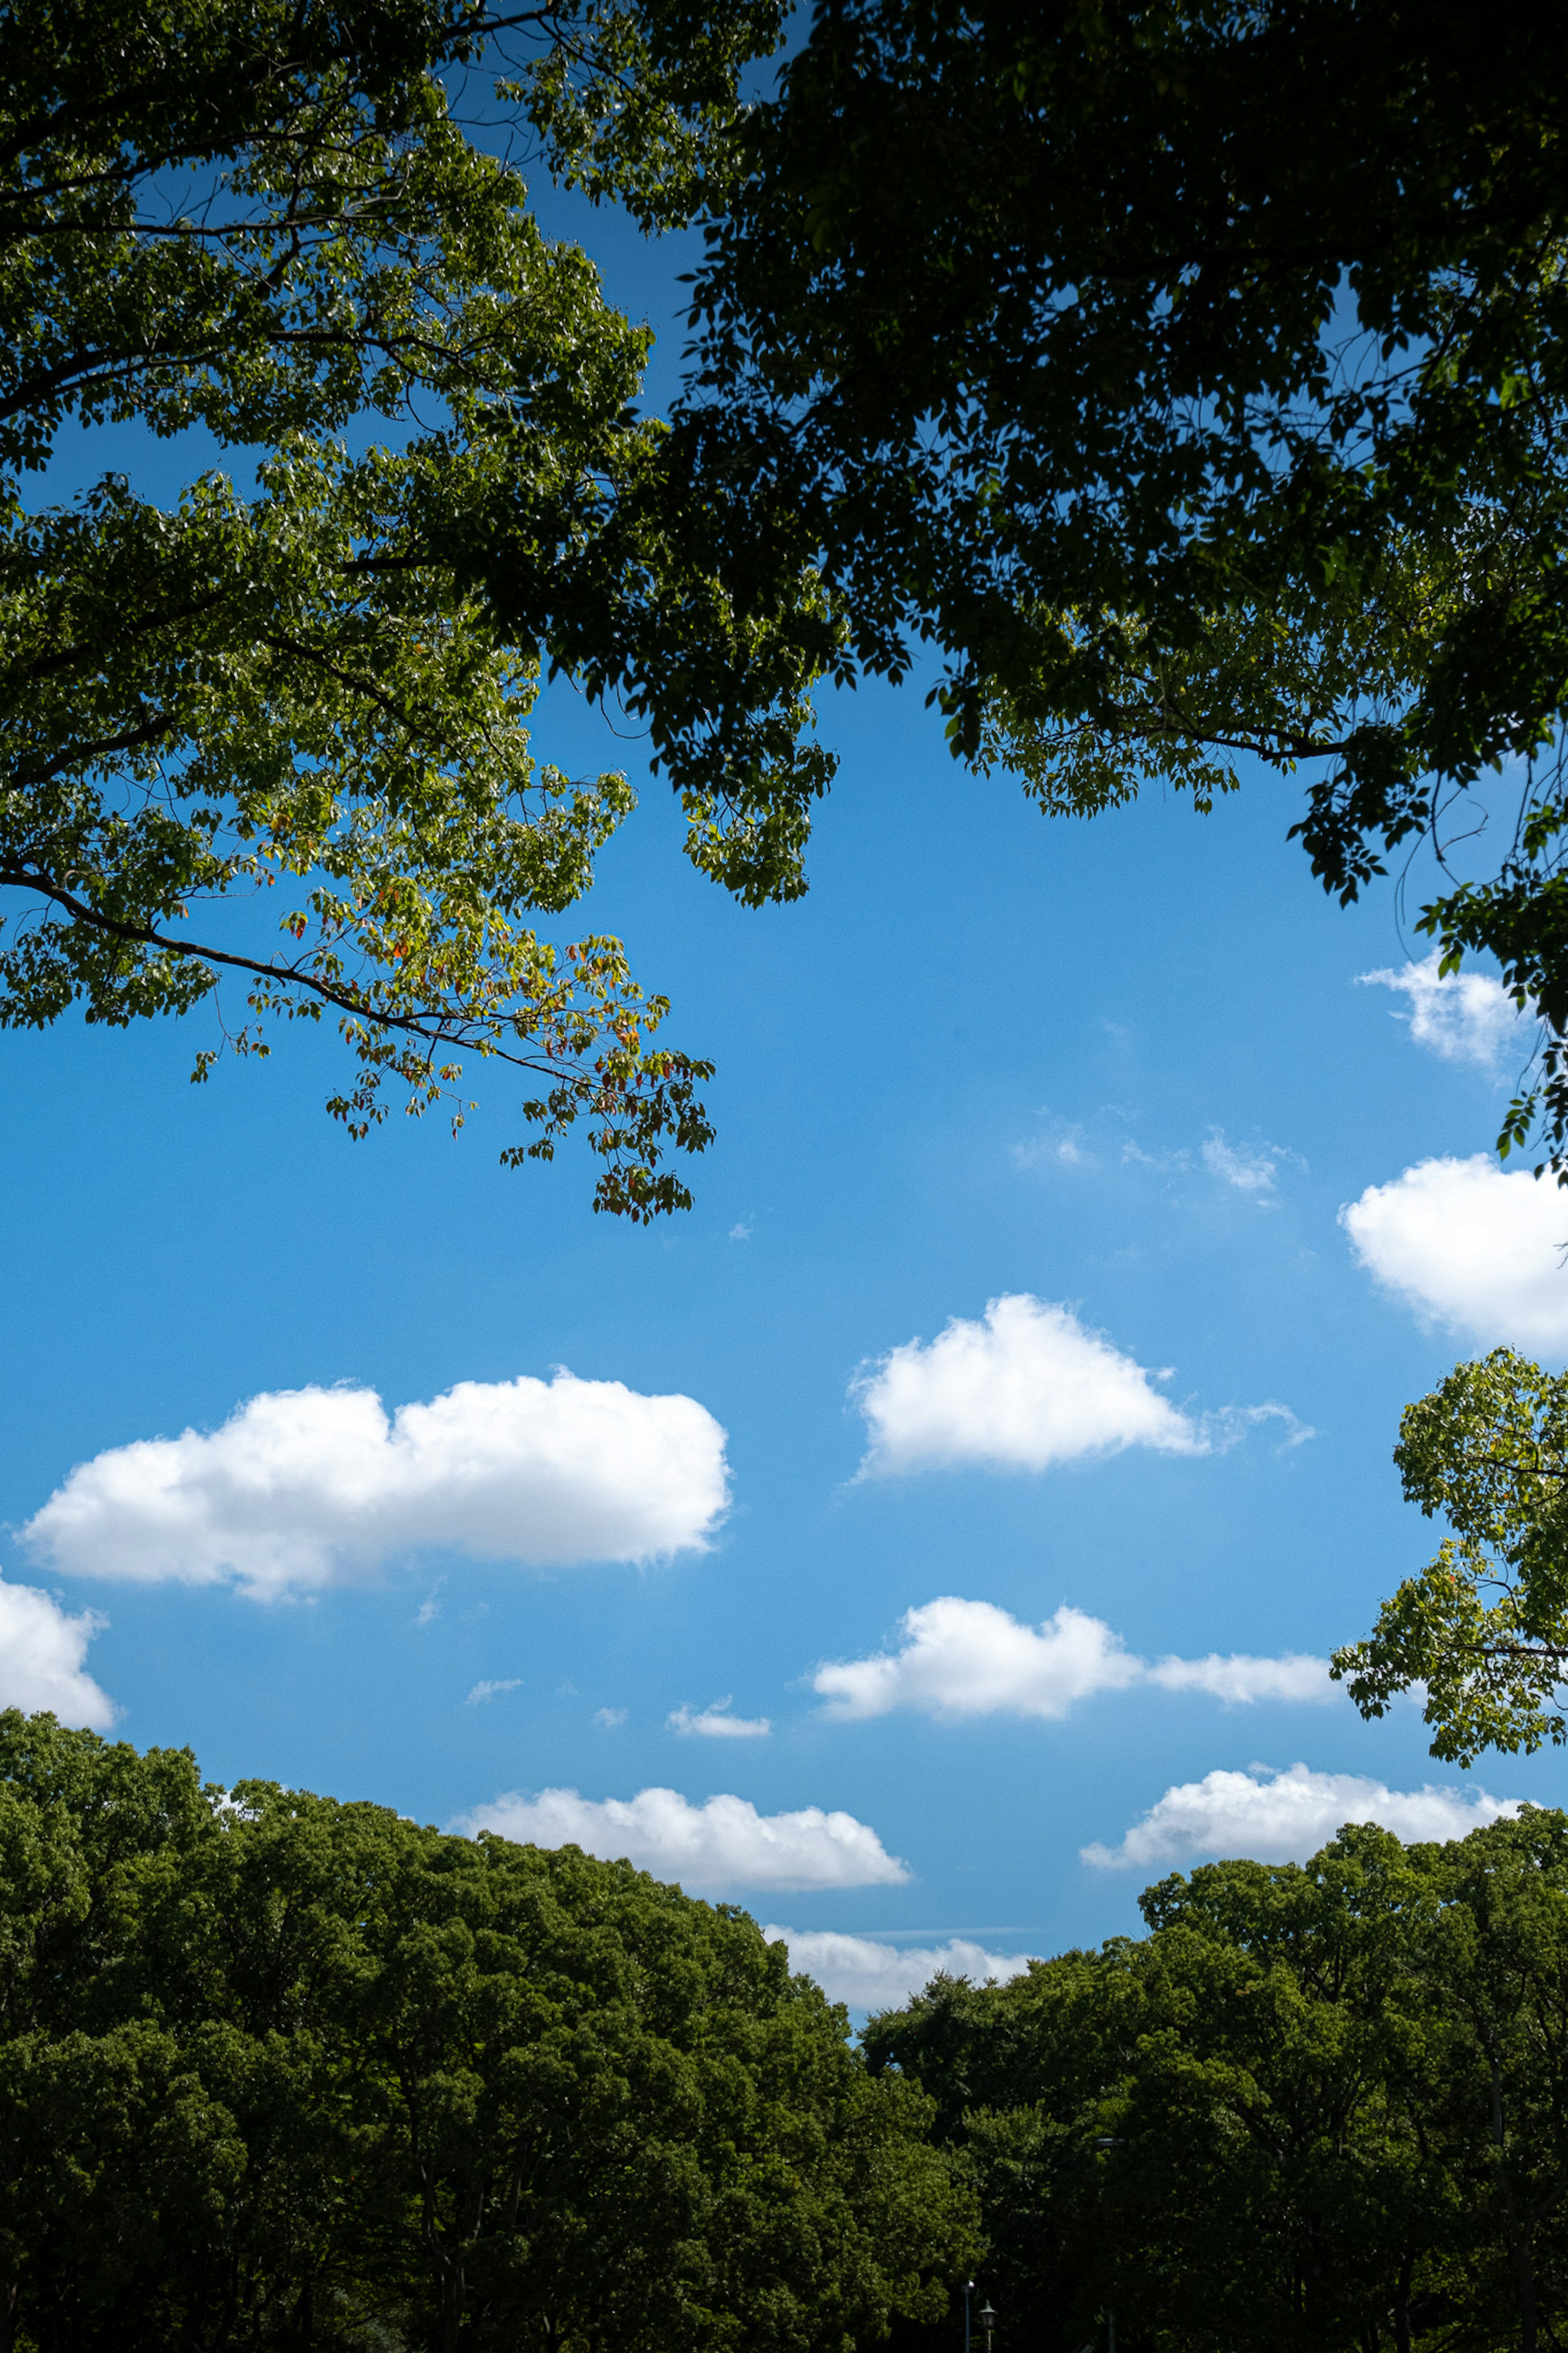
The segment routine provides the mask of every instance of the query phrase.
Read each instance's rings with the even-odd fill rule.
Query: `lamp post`
[[[984,2334],[985,2353],[992,2353],[993,2332],[996,2316],[988,2301],[982,2308],[979,2316]]]
[[[971,2296],[974,2283],[971,2278],[963,2283],[964,2301],[964,2353],[971,2353]]]

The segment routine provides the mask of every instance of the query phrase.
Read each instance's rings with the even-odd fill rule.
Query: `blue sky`
[[[1405,1174],[1486,1151],[1520,1056],[1489,1000],[1358,983],[1426,953],[1399,931],[1391,885],[1346,913],[1321,897],[1287,833],[1299,789],[1261,775],[1205,819],[1173,794],[1087,824],[1041,818],[1008,778],[975,779],[951,763],[919,688],[823,698],[821,732],[843,754],[802,905],[748,913],[685,867],[668,788],[657,780],[604,863],[586,922],[626,936],[641,976],[674,998],[670,1037],[716,1060],[717,1146],[695,1169],[695,1212],[646,1232],[591,1216],[585,1156],[512,1175],[496,1158],[518,1132],[505,1082],[481,1072],[482,1108],[456,1143],[435,1119],[352,1145],[321,1111],[337,1066],[330,1039],[288,1036],[267,1065],[222,1062],[205,1089],[186,1082],[210,1018],[114,1036],[79,1028],[0,1040],[10,1253],[0,1561],[60,1613],[100,1612],[84,1662],[134,1743],[190,1745],[216,1780],[258,1773],[443,1822],[563,1823],[652,1862],[691,1841],[687,1880],[800,1932],[799,1952],[854,2001],[899,1989],[886,1947],[1043,1953],[1134,1926],[1138,1888],[1228,1839],[1264,1850],[1357,1802],[1414,1834],[1477,1819],[1478,1797],[1561,1799],[1562,1759],[1490,1759],[1468,1777],[1432,1762],[1413,1706],[1369,1726],[1303,1668],[1181,1677],[1163,1659],[1315,1657],[1367,1630],[1379,1598],[1433,1549],[1435,1531],[1401,1501],[1389,1457],[1400,1409],[1461,1356],[1506,1338],[1559,1363],[1568,1352],[1558,1198],[1477,1169]],[[322,1523],[326,1582],[251,1599],[221,1567],[211,1453],[180,1456],[216,1582],[126,1577],[112,1462],[58,1544],[22,1533],[79,1467],[142,1440],[215,1431],[258,1397],[347,1383],[395,1408],[556,1369],[626,1389],[651,1472],[603,1448],[580,1476],[636,1515],[651,1485],[702,1539],[661,1556],[538,1567],[465,1550],[461,1465],[437,1464],[421,1546]],[[535,746],[568,768],[647,764],[564,691],[541,706]],[[728,1813],[595,1810],[649,1789],[744,1801]],[[611,290],[651,306],[668,280],[611,239]],[[670,1725],[720,1703],[770,1730],[739,1737]],[[1001,1297],[1026,1298],[1008,1340],[979,1319]],[[824,1662],[889,1663],[816,1690]],[[943,1596],[984,1613],[903,1622]],[[576,1792],[565,1812],[526,1811],[543,1789]],[[1394,1795],[1367,1799],[1322,1776],[1356,1776]],[[868,1476],[868,1407],[885,1442]],[[662,1421],[640,1399],[695,1401]],[[322,1509],[307,1479],[288,1511]]]

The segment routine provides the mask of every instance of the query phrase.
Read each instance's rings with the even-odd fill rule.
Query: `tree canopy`
[[[1568,881],[1559,870],[1568,811],[1558,750],[1567,694],[1568,393],[1568,35],[1562,24],[1370,0],[1098,0],[1067,8],[1005,0],[821,0],[773,94],[747,112],[693,294],[699,354],[669,458],[673,481],[700,488],[701,545],[737,586],[819,567],[838,628],[837,675],[904,675],[922,643],[946,660],[937,695],[960,754],[1016,765],[1045,807],[1092,812],[1166,775],[1205,803],[1236,783],[1238,754],[1312,775],[1298,831],[1324,885],[1351,900],[1398,849],[1428,840],[1442,859],[1485,819],[1487,772],[1505,770],[1512,802],[1489,872],[1466,852],[1420,916],[1450,966],[1470,950],[1495,955],[1518,1001],[1545,1016],[1545,1059],[1504,1120],[1505,1151],[1538,1131],[1561,1174],[1568,1125]]]
[[[925,2138],[929,2105],[914,2087],[873,2081],[849,2046],[846,2019],[737,1908],[702,1905],[622,1863],[437,1833],[372,1804],[342,1804],[261,1782],[204,1788],[189,1752],[132,1749],[11,1711],[0,1715],[0,2346],[7,2353],[235,2353],[320,2346],[357,2353],[763,2348],[764,2353],[845,2353],[884,2336],[893,2316],[933,2320],[975,2247],[972,2195]]]
[[[1305,1865],[1223,1862],[1160,1882],[1140,1899],[1150,1933],[1038,1964],[1004,1987],[938,1980],[911,2004],[871,2021],[864,2038],[872,2069],[920,2084],[937,2102],[937,2137],[960,2157],[978,2188],[990,2249],[981,2276],[1010,2341],[1066,2353],[1114,2341],[1134,2353],[1245,2353],[1267,2348],[1488,2353],[1554,2342],[1568,2310],[1568,1817],[1530,1809],[1448,1846],[1403,1844],[1380,1828],[1351,1825]]]
[[[633,799],[623,776],[574,780],[534,754],[526,723],[542,676],[559,670],[638,719],[686,808],[689,856],[749,903],[794,896],[834,757],[812,738],[813,681],[905,674],[926,649],[955,753],[1015,768],[1045,808],[1092,813],[1167,776],[1206,807],[1250,757],[1309,778],[1298,830],[1321,879],[1344,898],[1424,841],[1446,875],[1418,915],[1447,963],[1489,953],[1545,1040],[1498,1138],[1568,1169],[1568,799],[1557,748],[1568,691],[1564,30],[1369,0],[1102,0],[1073,8],[944,0],[826,0],[761,97],[740,92],[786,37],[786,0],[587,0],[511,11],[472,0],[164,0],[157,9],[26,0],[9,17],[0,104],[5,383],[0,389],[1,1024],[184,1011],[229,975],[245,995],[234,1046],[262,1053],[279,1017],[335,1022],[351,1058],[330,1108],[357,1134],[384,1116],[388,1082],[462,1119],[465,1063],[508,1062],[531,1075],[514,1159],[547,1155],[579,1120],[604,1163],[598,1205],[644,1219],[689,1198],[668,1154],[708,1143],[701,1058],[669,1044],[618,940],[557,930]],[[703,220],[689,383],[667,422],[640,406],[647,335],[609,307],[583,253],[542,236],[520,173],[463,131],[452,93],[495,80],[533,162],[658,229]],[[216,454],[168,507],[118,473],[52,504],[50,467],[107,421]]]

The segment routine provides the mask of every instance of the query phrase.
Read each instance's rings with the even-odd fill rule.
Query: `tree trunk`
[[[1411,2353],[1411,2332],[1409,2312],[1409,2299],[1413,2275],[1414,2257],[1407,2254],[1401,2265],[1392,2316],[1394,2324],[1395,2353]]]

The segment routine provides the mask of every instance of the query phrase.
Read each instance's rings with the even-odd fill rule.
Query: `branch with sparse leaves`
[[[1366,1717],[1381,1716],[1396,1695],[1420,1688],[1435,1755],[1468,1766],[1486,1747],[1517,1752],[1568,1740],[1561,1688],[1568,1679],[1568,1375],[1552,1375],[1509,1348],[1456,1368],[1436,1391],[1405,1409],[1395,1454],[1406,1494],[1429,1516],[1441,1513],[1455,1531],[1430,1563],[1384,1604],[1371,1636],[1335,1652],[1331,1670]]]

